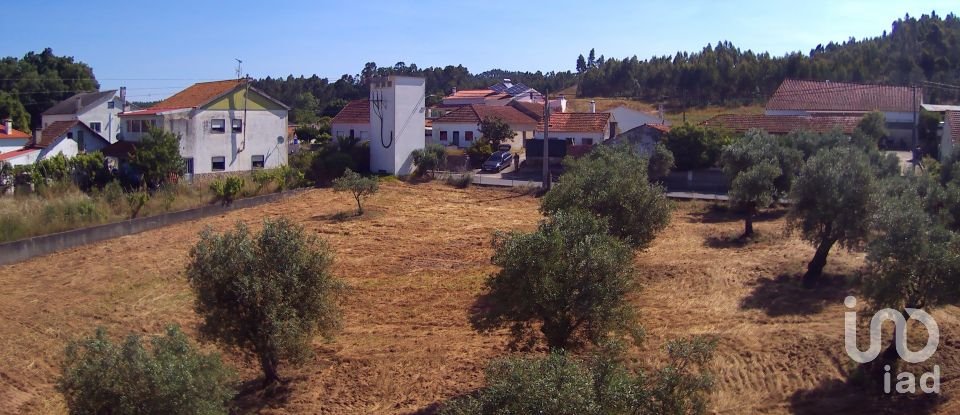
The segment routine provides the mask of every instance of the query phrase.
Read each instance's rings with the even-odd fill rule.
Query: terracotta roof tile
[[[610,113],[591,113],[587,112],[583,113],[570,112],[566,113],[550,113],[550,131],[565,132],[604,132],[611,115]],[[537,128],[539,132],[544,130],[544,124],[541,120]]]
[[[661,124],[644,124],[642,125],[662,132],[666,133],[670,131],[670,127],[669,125]]]
[[[538,122],[542,119],[544,111],[544,105],[540,103],[530,102],[514,101],[508,104],[534,119]]]
[[[766,105],[766,110],[792,110],[832,112],[837,111],[867,112],[872,111],[897,112],[912,112],[919,103],[921,94],[919,89],[914,103],[913,88],[904,86],[876,85],[818,81],[810,81],[787,79],[778,88]]]
[[[36,148],[23,148],[18,150],[8,152],[0,154],[0,161],[4,161],[21,155],[26,154],[33,152],[40,151],[40,149]]]
[[[474,89],[472,90],[459,90],[445,97],[446,98],[481,98],[500,94],[490,89]]]
[[[8,132],[5,127],[4,123],[0,123],[0,139],[17,139],[30,138],[31,136],[30,134],[14,129]]]
[[[752,129],[761,129],[771,134],[786,134],[799,130],[807,130],[820,133],[828,132],[838,127],[844,134],[851,134],[855,129],[861,118],[857,116],[787,116],[755,114],[744,115],[728,114],[721,114],[702,122],[701,125],[727,129],[739,133],[743,133]]]
[[[366,124],[370,122],[370,106],[369,99],[361,99],[349,102],[331,121],[331,124],[335,123],[348,124]]]
[[[91,135],[91,137],[98,137],[108,142],[105,138],[95,131],[91,129],[85,124],[77,120],[70,120],[68,121],[59,121],[51,123],[45,128],[41,130],[41,136],[39,142],[33,143],[33,147],[44,148],[50,145],[58,138],[65,134],[78,123],[85,128]]]
[[[244,82],[243,80],[233,80],[216,81],[197,83],[158,103],[147,110],[170,109],[195,108],[208,103],[212,100],[228,92]]]
[[[486,118],[500,118],[510,125],[524,124],[525,125],[535,125],[537,121],[512,106],[491,106],[474,104],[460,107],[434,120],[434,124],[443,123],[479,123]]]

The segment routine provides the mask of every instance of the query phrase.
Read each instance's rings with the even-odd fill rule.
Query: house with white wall
[[[31,135],[25,132],[14,129],[12,125],[12,120],[5,119],[0,127],[0,150],[0,154],[17,151],[25,147],[30,143],[32,138]]]
[[[82,121],[74,119],[66,121],[56,121],[46,126],[40,133],[39,139],[31,144],[31,148],[40,149],[38,159],[45,159],[60,155],[69,158],[81,153],[100,151],[110,145],[109,141]]]
[[[637,154],[648,155],[652,154],[656,145],[662,141],[665,135],[669,133],[670,127],[666,125],[657,123],[653,124],[645,124],[634,128],[616,135],[614,138],[602,142],[607,145],[618,145],[625,144],[630,146]]]
[[[500,119],[507,123],[515,133],[513,138],[502,143],[509,144],[514,151],[519,151],[522,147],[525,139],[532,138],[538,121],[513,106],[492,106],[473,104],[458,108],[432,121],[433,132],[432,136],[433,142],[448,146],[463,148],[470,147],[476,139],[481,138],[480,126],[482,121],[486,119]]]
[[[359,138],[362,143],[370,140],[370,103],[369,99],[362,99],[349,102],[330,122],[332,137],[352,137]]]
[[[254,169],[279,167],[287,164],[287,128],[289,107],[251,86],[249,80],[242,79],[197,83],[147,109],[120,113],[122,121],[121,139],[136,144],[154,126],[180,136],[180,151],[187,164],[187,174],[200,174],[247,171]]]
[[[611,113],[577,112],[551,113],[549,117],[549,138],[563,140],[572,145],[594,145],[599,144],[611,137],[611,125],[616,122]],[[536,130],[535,138],[540,140],[544,139],[544,131],[546,126],[541,118]]]
[[[123,103],[121,97],[117,93],[117,89],[108,91],[81,93],[76,94],[60,102],[42,113],[42,126],[41,130],[56,122],[79,120],[110,142],[115,142],[120,131],[120,120],[119,115],[123,110]]]
[[[887,139],[887,144],[898,147],[905,148],[912,145],[914,122],[922,102],[923,89],[906,86],[898,86],[787,79],[779,87],[767,103],[765,110],[765,115],[784,116],[845,116],[860,117],[872,111],[878,111],[884,114],[889,135]]]
[[[612,127],[614,136],[644,125],[657,125],[655,124],[669,125],[670,124],[656,115],[640,111],[621,105],[601,112],[611,113],[617,124]]]

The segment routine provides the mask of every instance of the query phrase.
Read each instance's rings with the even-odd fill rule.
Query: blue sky
[[[232,78],[237,58],[244,60],[243,71],[255,77],[317,74],[335,79],[344,73],[357,74],[365,62],[373,61],[384,67],[401,61],[422,67],[464,64],[474,73],[494,68],[517,70],[573,70],[577,55],[593,48],[607,57],[670,55],[679,50],[693,51],[720,40],[729,40],[739,47],[781,55],[794,50],[808,51],[819,43],[880,35],[897,18],[907,13],[914,17],[935,10],[941,17],[960,8],[956,1],[867,1],[809,0],[801,2],[749,1],[615,1],[593,0],[567,1],[390,1],[368,0],[340,1],[168,1],[164,2],[32,0],[8,2],[0,12],[6,16],[1,32],[0,56],[18,56],[50,46],[58,55],[70,55],[91,65],[104,89],[127,85],[132,100],[159,100],[196,81]]]

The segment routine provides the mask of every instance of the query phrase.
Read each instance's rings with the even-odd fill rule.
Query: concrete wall
[[[616,122],[618,131],[614,131],[615,135],[625,132],[645,124],[659,124],[660,120],[657,116],[628,108],[620,106],[615,108],[604,111],[603,112],[611,114],[611,122]]]
[[[472,131],[474,140],[478,139],[482,136],[478,124],[472,123],[440,123],[434,122],[433,126],[432,139],[434,143],[438,143],[447,146],[454,146],[453,132],[459,132],[459,142],[455,145],[460,148],[467,148],[471,146],[473,141],[466,141],[465,136],[467,131]],[[513,151],[519,151],[523,145],[523,140],[534,136],[535,125],[532,124],[528,125],[511,125],[511,129],[515,132],[513,139],[503,142],[506,144],[510,144]],[[443,142],[440,138],[443,131],[447,131],[447,140]]]
[[[134,219],[116,223],[102,225],[31,238],[0,244],[0,265],[10,264],[26,260],[30,258],[105,240],[138,233],[178,223],[215,215],[219,215],[232,210],[255,206],[279,200],[298,191],[277,193],[267,195],[237,200],[230,206],[211,205],[193,209]]]
[[[246,111],[245,132],[233,133],[231,129],[231,119],[244,119],[243,110],[204,110],[195,112],[189,120],[167,120],[166,126],[172,121],[175,128],[171,131],[182,130],[181,153],[184,158],[193,158],[194,174],[201,174],[215,172],[212,168],[212,157],[225,157],[225,172],[238,171],[248,171],[252,169],[252,155],[264,156],[265,168],[272,168],[287,164],[286,132],[287,128],[286,110],[256,111]],[[213,119],[223,119],[225,123],[225,132],[215,132],[210,128]]]

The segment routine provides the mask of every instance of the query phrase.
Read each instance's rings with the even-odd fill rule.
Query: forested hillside
[[[582,79],[578,93],[583,96],[632,97],[650,101],[667,101],[680,106],[740,103],[766,100],[785,78],[895,84],[900,85],[919,84],[925,81],[954,85],[960,84],[960,19],[952,13],[941,19],[935,12],[917,19],[907,16],[894,22],[890,31],[885,31],[878,37],[817,45],[806,54],[798,52],[779,57],[747,50],[743,51],[726,41],[704,47],[700,52],[686,53],[640,60],[636,56],[625,59],[596,59],[578,58],[577,69]],[[934,103],[957,100],[960,96],[960,88],[927,85],[925,100]]]
[[[676,108],[710,105],[731,105],[764,102],[785,78],[899,84],[924,85],[926,103],[951,103],[960,99],[960,54],[960,18],[951,13],[944,17],[932,13],[918,18],[907,16],[892,23],[891,29],[876,37],[815,46],[807,53],[796,52],[783,56],[772,56],[766,52],[743,51],[726,40],[704,47],[701,51],[639,60],[636,56],[624,59],[596,57],[594,51],[573,61],[576,71],[550,72],[526,72],[495,70],[474,74],[462,65],[424,68],[402,62],[383,67],[368,61],[358,74],[346,74],[335,80],[313,76],[257,79],[255,86],[293,107],[291,122],[315,122],[319,116],[332,116],[350,100],[366,96],[365,80],[393,73],[426,77],[427,103],[436,103],[454,87],[465,89],[486,87],[506,77],[542,91],[556,91],[577,85],[579,96],[632,98],[650,102],[665,102]],[[22,58],[7,57],[0,60],[0,117],[13,117],[18,128],[27,129],[27,124],[38,125],[41,112],[76,92],[96,90],[99,86],[89,66],[70,57],[57,57],[49,48],[39,53],[29,52]]]

